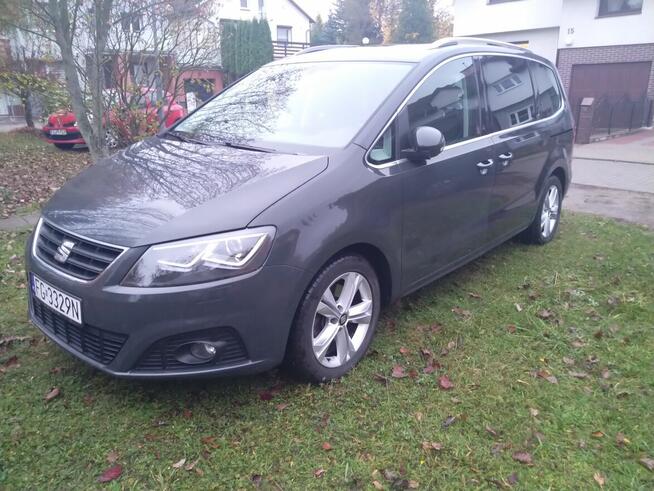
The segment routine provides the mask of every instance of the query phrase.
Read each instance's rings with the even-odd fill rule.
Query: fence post
[[[630,132],[633,128],[633,122],[634,112],[636,104],[635,102],[632,102],[631,110],[630,114],[629,123],[629,130]]]
[[[585,97],[581,102],[577,124],[576,143],[581,144],[586,144],[590,143],[593,125],[593,121],[595,109],[596,108],[595,99],[591,97]]]

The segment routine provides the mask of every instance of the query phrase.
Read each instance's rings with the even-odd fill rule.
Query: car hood
[[[43,209],[43,216],[47,221],[72,233],[108,243],[129,247],[152,244],[246,227],[262,211],[327,168],[328,159],[324,156],[313,156],[258,152],[221,146],[195,144],[155,137],[137,144],[91,166],[65,184],[53,197]]]

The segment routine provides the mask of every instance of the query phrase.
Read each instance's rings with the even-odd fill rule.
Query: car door
[[[441,130],[447,145],[441,154],[423,163],[408,163],[402,175],[403,209],[403,282],[406,291],[419,287],[482,249],[487,239],[487,221],[489,201],[493,182],[493,167],[489,157],[493,139],[482,136],[481,105],[477,70],[473,57],[458,57],[443,64],[427,77],[412,95],[398,116],[397,124],[400,148],[407,148],[410,131],[420,126],[431,126]]]
[[[550,132],[548,124],[538,122],[553,113],[551,102],[546,105],[544,91],[539,108],[530,68],[531,61],[518,56],[481,56],[480,61],[481,83],[487,110],[486,127],[493,136],[492,158],[495,164],[494,183],[490,204],[488,241],[495,243],[503,241],[528,226],[535,216],[539,190],[539,178],[547,161],[550,144]]]

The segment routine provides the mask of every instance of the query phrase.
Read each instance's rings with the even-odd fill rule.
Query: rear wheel
[[[322,382],[341,377],[357,364],[364,355],[373,337],[380,311],[380,290],[378,280],[374,270],[363,257],[356,255],[348,255],[339,258],[325,266],[313,281],[301,302],[290,336],[287,352],[287,364],[294,374],[312,382]]]
[[[555,176],[550,176],[546,182],[544,188],[544,192],[541,198],[537,214],[529,228],[523,232],[522,237],[526,242],[536,244],[545,244],[551,241],[555,236],[558,230],[560,220],[562,200],[562,185],[559,179]]]
[[[59,149],[64,150],[69,150],[73,148],[75,144],[71,143],[54,143],[54,146]]]

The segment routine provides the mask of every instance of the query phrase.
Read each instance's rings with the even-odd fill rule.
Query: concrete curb
[[[38,211],[30,214],[20,215],[15,215],[5,219],[0,219],[0,231],[15,232],[32,229],[38,221],[40,214]]]

